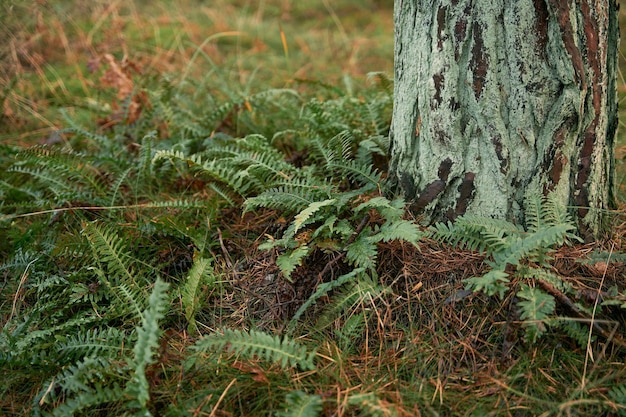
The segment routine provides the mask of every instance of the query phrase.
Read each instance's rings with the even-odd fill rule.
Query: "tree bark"
[[[614,139],[617,123],[616,78],[618,41],[618,4],[612,0],[395,0],[395,92],[391,139],[390,180],[402,191],[414,212],[421,213],[426,223],[451,219],[466,213],[523,222],[524,200],[529,194],[554,192],[563,203],[571,207],[581,232],[589,238],[601,233],[603,216],[613,205]]]

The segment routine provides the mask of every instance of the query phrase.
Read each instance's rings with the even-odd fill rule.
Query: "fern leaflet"
[[[300,345],[286,336],[281,339],[279,336],[270,335],[264,332],[251,330],[247,332],[229,329],[224,329],[221,335],[215,333],[204,337],[198,341],[194,347],[199,352],[204,352],[210,349],[227,347],[228,351],[246,357],[258,356],[270,362],[278,363],[284,369],[291,367],[299,367],[304,370],[314,370],[315,366],[313,361],[316,354],[315,351],[308,352],[306,347]]]

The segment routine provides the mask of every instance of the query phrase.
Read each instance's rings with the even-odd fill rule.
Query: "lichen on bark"
[[[452,219],[465,212],[523,222],[523,201],[529,193],[557,192],[564,204],[577,207],[580,229],[595,236],[599,231],[601,211],[611,206],[612,190],[613,139],[616,124],[615,67],[617,48],[617,9],[611,0],[599,2],[551,0],[399,0],[395,6],[395,97],[391,139],[391,179],[427,222]]]

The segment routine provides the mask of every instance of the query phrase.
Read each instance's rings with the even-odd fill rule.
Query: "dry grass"
[[[615,287],[624,294],[626,262],[617,255],[625,252],[623,210],[617,213],[613,241],[561,248],[554,253],[550,269],[574,288],[574,295],[559,300],[558,312],[589,327],[594,339],[582,347],[561,332],[549,333],[535,345],[523,341],[524,331],[512,290],[504,299],[466,292],[463,280],[486,272],[483,255],[426,241],[418,248],[396,242],[379,245],[378,283],[386,290],[332,317],[327,314],[335,293],[321,298],[298,325],[298,339],[318,346],[317,371],[284,371],[259,360],[242,360],[225,353],[218,358],[229,367],[187,369],[188,348],[197,340],[179,323],[168,328],[161,340],[160,361],[147,370],[155,405],[175,406],[191,415],[236,415],[236,410],[262,416],[274,411],[252,397],[263,396],[268,407],[293,388],[317,394],[325,400],[324,416],[376,415],[423,416],[452,415],[617,415],[618,406],[608,396],[609,388],[626,382],[623,309],[612,307],[592,316],[601,328],[591,327],[591,308]],[[65,108],[74,119],[95,129],[105,129],[124,100],[117,97],[121,87],[102,83],[113,66],[105,54],[114,56],[122,74],[129,74],[131,90],[143,80],[165,74],[182,79],[200,80],[216,97],[243,96],[268,87],[299,87],[295,79],[320,80],[332,86],[346,82],[344,76],[361,79],[370,71],[392,71],[392,33],[391,4],[372,1],[275,1],[216,0],[209,5],[193,1],[124,2],[116,1],[33,3],[16,0],[13,12],[25,26],[21,28],[2,18],[6,42],[0,49],[0,83],[3,87],[0,138],[7,144],[27,145],[58,140],[54,133],[64,125],[58,109]],[[271,210],[242,214],[238,208],[221,211],[213,251],[220,285],[206,294],[206,304],[195,319],[202,334],[224,327],[243,328],[251,326],[271,332],[284,331],[295,311],[309,298],[317,286],[350,271],[337,253],[318,251],[293,273],[293,283],[283,278],[275,263],[277,252],[258,250],[266,234],[280,235],[289,221]],[[194,253],[172,242],[161,242],[160,260],[171,264],[188,262]],[[16,392],[0,401],[0,412],[18,415],[34,393]],[[36,388],[41,382],[37,374],[11,377],[13,386]],[[173,187],[201,193],[206,185],[196,178],[185,178]],[[622,121],[617,154],[620,164],[626,152]],[[579,316],[571,309],[585,307]],[[510,287],[521,284],[516,277]],[[620,87],[622,102],[626,92]]]

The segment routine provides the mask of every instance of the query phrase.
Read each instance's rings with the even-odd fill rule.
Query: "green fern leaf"
[[[121,351],[126,335],[123,331],[114,327],[107,327],[105,328],[96,328],[78,332],[68,335],[64,340],[57,343],[55,347],[58,352],[66,357],[77,356],[81,357],[95,355],[107,356],[112,353],[116,353]]]
[[[346,259],[356,268],[360,267],[373,270],[376,264],[376,260],[378,253],[376,242],[362,235],[346,247]]]
[[[509,282],[508,275],[506,272],[498,269],[492,269],[484,275],[480,277],[474,277],[464,280],[466,284],[466,290],[470,290],[474,292],[482,291],[489,296],[492,296],[496,294],[502,299],[508,288],[505,284]]]
[[[589,341],[589,326],[573,320],[564,316],[563,318],[558,318],[549,321],[550,324],[554,323],[553,327],[557,326],[565,331],[568,336],[577,343],[579,347],[585,349]],[[592,336],[592,342],[596,339]]]
[[[291,281],[291,274],[297,266],[301,265],[303,260],[309,254],[310,250],[307,245],[301,245],[295,249],[284,254],[279,255],[276,260],[276,263],[287,280]]]
[[[623,384],[615,386],[609,391],[608,395],[611,400],[615,403],[618,409],[619,416],[626,416],[626,384]]]
[[[521,289],[516,296],[525,300],[518,303],[522,310],[521,319],[525,320],[524,325],[526,328],[526,339],[533,343],[546,331],[545,319],[554,313],[556,305],[554,297],[535,287],[531,287],[523,284]]]
[[[379,297],[385,292],[384,288],[367,274],[361,273],[356,281],[342,289],[334,296],[317,323],[317,327],[321,329],[328,327],[334,320],[341,316],[347,311],[357,308],[367,308]]]
[[[417,247],[419,241],[424,234],[416,224],[405,220],[401,220],[397,221],[384,223],[379,229],[375,230],[375,234],[369,238],[376,241],[387,242],[393,240],[402,240],[411,243]]]
[[[63,417],[72,416],[81,411],[87,411],[103,404],[109,404],[118,402],[124,398],[124,391],[116,384],[111,385],[98,385],[86,392],[82,392],[75,396],[68,399],[53,410],[53,416]]]
[[[339,277],[335,280],[320,284],[316,290],[298,310],[292,318],[289,325],[289,329],[293,329],[297,321],[310,306],[316,303],[316,301],[325,296],[331,291],[353,280],[357,277],[365,272],[365,268],[355,268],[350,272]]]
[[[76,393],[89,392],[93,386],[102,383],[106,383],[106,376],[111,366],[112,360],[105,355],[103,356],[94,356],[86,357],[79,361],[67,367],[60,373],[54,376],[50,382],[42,385],[42,388],[37,397],[39,401],[48,395],[49,387],[56,383],[61,388],[64,395],[69,396]]]
[[[391,201],[384,197],[375,197],[354,207],[354,213],[359,213],[365,210],[374,209],[378,211],[387,222],[400,220],[404,212],[405,203],[403,199],[396,199]]]
[[[137,330],[137,340],[133,350],[134,354],[134,358],[132,362],[133,370],[133,376],[127,387],[127,391],[131,397],[137,400],[142,409],[145,409],[149,396],[149,386],[145,372],[146,367],[154,362],[154,355],[159,346],[160,331],[159,322],[164,316],[169,306],[169,298],[167,292],[169,285],[157,278],[152,292],[149,297],[148,308],[142,313],[142,324]]]
[[[294,233],[298,231],[303,225],[311,221],[311,217],[318,211],[322,208],[328,206],[332,205],[336,202],[335,198],[311,203],[306,209],[302,210],[299,214],[295,216],[294,223]]]
[[[526,196],[524,211],[526,226],[529,232],[533,233],[540,230],[546,226],[543,200],[542,196],[534,192],[532,195]]]
[[[181,300],[188,326],[192,334],[197,330],[195,320],[195,316],[199,308],[199,297],[202,285],[213,285],[215,280],[212,273],[211,260],[206,258],[198,257],[191,268],[187,279],[181,288]]]
[[[285,398],[285,411],[277,412],[275,416],[282,417],[317,417],[321,415],[323,404],[322,398],[318,395],[313,395],[307,394],[301,391],[292,391],[287,394]]]
[[[281,339],[280,336],[275,336],[259,331],[251,330],[248,332],[238,330],[224,329],[222,334],[215,333],[202,338],[195,344],[194,349],[198,352],[205,352],[210,349],[227,347],[228,351],[246,357],[251,358],[255,356],[260,357],[270,362],[277,363],[284,369],[291,367],[299,367],[304,370],[312,370],[316,368],[313,362],[315,355],[315,351],[308,352],[306,347],[300,345],[286,336]]]
[[[569,231],[573,230],[574,226],[570,224],[560,224],[543,228],[521,239],[515,241],[505,250],[494,253],[494,260],[497,265],[506,266],[507,264],[519,266],[520,259],[528,257],[540,250],[546,249],[558,244],[563,244]]]
[[[134,272],[131,263],[131,258],[122,240],[112,228],[100,224],[95,222],[85,224],[83,231],[89,242],[94,253],[95,258],[106,264],[112,275],[120,277],[123,282],[134,282]]]
[[[361,164],[353,160],[340,160],[342,161],[333,162],[329,168],[334,171],[344,174],[353,181],[368,186],[372,189],[376,189],[379,188],[382,178],[381,173],[376,170],[371,164]]]

